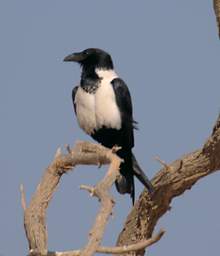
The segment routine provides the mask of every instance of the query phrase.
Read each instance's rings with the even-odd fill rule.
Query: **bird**
[[[143,171],[137,161],[135,155],[131,152],[134,145],[134,131],[137,125],[133,118],[133,109],[131,96],[128,87],[124,81],[119,77],[115,71],[111,55],[102,49],[94,48],[89,48],[80,52],[72,53],[64,58],[64,62],[77,62],[81,67],[81,76],[80,85],[73,88],[72,93],[72,98],[74,109],[78,123],[82,130],[99,143],[108,148],[112,148],[116,146],[121,147],[116,153],[123,161],[120,166],[120,177],[116,179],[115,183],[117,191],[121,194],[129,193],[133,204],[135,200],[135,191],[134,176],[146,187],[151,195],[154,189],[152,184]]]

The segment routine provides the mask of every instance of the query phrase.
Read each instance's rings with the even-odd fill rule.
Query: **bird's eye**
[[[87,51],[86,49],[84,52],[85,55],[88,55],[89,53],[88,49]]]

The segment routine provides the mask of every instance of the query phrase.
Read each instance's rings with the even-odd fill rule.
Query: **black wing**
[[[77,86],[73,88],[72,93],[72,100],[75,113],[76,115],[76,110],[75,97],[77,91],[79,86]]]
[[[132,103],[130,94],[129,90],[127,86],[123,80],[119,78],[116,78],[111,81],[113,87],[116,99],[116,102],[119,108],[121,114],[122,124],[122,135],[124,138],[124,144],[130,148],[134,147],[134,137],[133,133],[134,125],[132,109]]]

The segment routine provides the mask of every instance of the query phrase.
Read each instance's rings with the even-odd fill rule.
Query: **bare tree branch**
[[[21,200],[21,204],[24,211],[26,210],[26,199],[24,189],[24,187],[22,183],[20,186]]]
[[[144,249],[145,249],[151,245],[159,241],[164,234],[165,232],[164,230],[160,230],[158,234],[153,237],[146,240],[141,241],[133,244],[130,244],[126,246],[120,246],[111,248],[105,247],[99,247],[97,251],[97,252],[104,253],[113,254],[111,253],[118,254],[122,254],[129,253],[137,251]]]
[[[216,17],[217,24],[218,28],[218,33],[220,38],[220,0],[213,0],[213,5]]]
[[[46,209],[63,173],[69,170],[77,164],[95,164],[97,165],[110,163],[110,168],[104,179],[93,188],[86,186],[82,187],[88,190],[92,195],[101,199],[101,209],[90,235],[89,241],[84,250],[72,252],[86,255],[90,255],[103,249],[100,245],[106,223],[113,207],[113,199],[108,195],[108,191],[117,176],[117,171],[121,160],[110,150],[98,145],[83,142],[77,144],[74,149],[68,150],[68,154],[62,156],[61,149],[57,150],[54,160],[47,169],[31,200],[29,207],[26,207],[24,188],[21,186],[22,205],[24,210],[24,221],[27,238],[29,243],[30,255],[47,255]],[[135,205],[128,217],[125,226],[118,239],[118,247],[107,249],[105,247],[105,252],[124,254],[124,251],[119,252],[121,246],[129,251],[131,246],[139,250],[137,253],[133,252],[133,255],[144,255],[144,248],[139,247],[139,242],[148,244],[148,240],[151,236],[158,219],[170,208],[170,203],[173,198],[183,193],[186,189],[190,189],[199,179],[220,169],[220,116],[214,127],[211,135],[202,148],[183,157],[169,165],[158,158],[157,159],[164,167],[154,178],[152,182],[155,188],[153,196],[149,197],[148,193],[144,191]],[[68,252],[60,253],[54,255],[67,255]]]
[[[117,156],[110,151],[109,151],[107,156],[111,163],[108,171],[103,180],[97,184],[94,188],[89,188],[84,186],[83,188],[89,191],[92,195],[97,197],[100,201],[101,203],[101,207],[99,212],[96,217],[95,223],[92,228],[90,232],[90,237],[88,243],[83,250],[82,250],[80,255],[85,256],[93,255],[97,250],[98,246],[100,245],[109,216],[111,215],[114,204],[114,200],[108,192],[111,187],[115,181],[117,176],[119,175],[119,170],[120,164],[121,162]]]
[[[38,186],[36,191],[31,200],[29,207],[26,207],[24,189],[22,184],[20,188],[21,192],[21,200],[24,211],[24,223],[26,234],[29,244],[29,255],[33,256],[46,255],[72,256],[77,255],[87,256],[92,255],[96,252],[109,253],[125,253],[145,248],[156,242],[161,238],[165,231],[161,230],[156,236],[147,240],[143,240],[129,246],[109,247],[101,247],[100,245],[108,219],[112,211],[115,202],[109,193],[109,190],[119,174],[119,168],[121,161],[115,153],[119,148],[108,149],[102,146],[85,142],[82,142],[77,144],[75,148],[71,150],[67,145],[68,154],[62,155],[60,147],[56,153],[53,161],[46,170],[40,183]],[[83,250],[72,251],[68,252],[47,252],[46,212],[47,208],[52,196],[56,189],[62,174],[71,169],[78,164],[94,164],[98,165],[111,163],[105,176],[94,188],[86,185],[82,185],[81,188],[86,190],[93,196],[97,197],[101,203],[101,207],[94,224],[89,234],[89,241]]]
[[[211,135],[202,148],[183,156],[169,165],[162,163],[165,167],[156,174],[152,181],[155,191],[155,192],[151,198],[145,189],[128,216],[123,229],[118,238],[117,245],[128,244],[151,237],[153,231],[159,218],[165,214],[170,208],[170,204],[173,198],[183,194],[186,190],[191,188],[198,180],[220,169],[220,117],[219,117],[214,127]],[[136,252],[136,255],[144,255],[144,250]]]
[[[46,218],[46,211],[53,194],[55,191],[62,175],[62,174],[71,169],[75,166],[79,164],[94,165],[106,164],[111,163],[110,168],[111,173],[113,173],[113,167],[114,168],[118,168],[121,160],[114,154],[108,149],[99,145],[83,142],[77,144],[75,148],[65,155],[62,155],[60,149],[57,150],[54,160],[46,170],[39,185],[38,186],[36,191],[32,198],[29,206],[25,209],[24,214],[24,223],[26,234],[29,244],[29,248],[33,256],[37,252],[41,255],[47,255],[47,241]],[[113,176],[110,180],[114,180],[117,174],[118,174],[117,169],[114,169],[115,171]],[[102,187],[102,183],[101,188],[98,185],[98,189],[94,189],[97,195]],[[23,201],[24,195],[22,192],[22,203]],[[109,177],[105,177],[105,181],[107,179],[109,181]]]
[[[128,245],[128,246],[109,247],[105,247],[101,246],[97,248],[96,252],[98,253],[113,254],[111,253],[118,254],[125,254],[129,253],[146,248],[160,240],[162,236],[163,236],[165,232],[164,230],[160,230],[158,234],[157,234],[153,237],[147,240],[141,241],[137,243]],[[81,256],[81,251],[79,250],[74,250],[76,251],[57,252],[50,252],[49,251],[48,256]]]

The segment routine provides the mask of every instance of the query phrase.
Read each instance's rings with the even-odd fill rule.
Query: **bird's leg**
[[[112,153],[115,153],[121,149],[123,147],[117,146],[119,145],[114,145],[111,150],[112,150]]]

